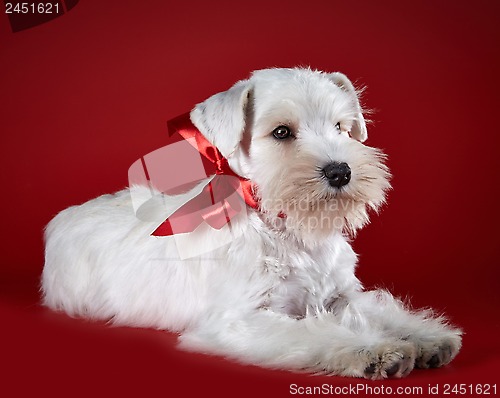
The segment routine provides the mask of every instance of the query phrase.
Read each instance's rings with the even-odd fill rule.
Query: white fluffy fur
[[[249,210],[243,233],[228,244],[209,253],[185,260],[179,258],[174,237],[157,238],[149,235],[158,223],[139,220],[134,213],[129,189],[61,211],[46,228],[46,261],[42,279],[44,305],[71,315],[112,321],[117,324],[165,329],[181,333],[180,342],[183,348],[224,355],[243,362],[265,366],[376,379],[405,376],[415,367],[438,367],[451,361],[461,347],[461,332],[429,312],[411,312],[385,291],[364,291],[354,272],[357,259],[345,235],[367,224],[369,208],[376,210],[384,201],[389,177],[382,152],[361,143],[367,137],[365,124],[355,90],[349,80],[340,73],[329,74],[305,69],[269,69],[255,72],[252,77],[196,106],[191,115],[193,121],[209,140],[219,147],[235,171],[256,183],[262,207],[260,212]],[[352,170],[351,182],[341,189],[331,188],[319,171],[330,161],[348,162]],[[289,125],[296,138],[280,141],[273,137],[272,130],[279,125]],[[150,195],[149,187],[134,187],[136,194]]]

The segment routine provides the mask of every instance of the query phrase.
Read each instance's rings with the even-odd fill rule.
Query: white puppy
[[[255,72],[251,77],[197,105],[191,113],[191,120],[206,138],[219,149],[235,173],[251,181],[258,208],[247,207],[244,218],[232,220],[231,239],[217,247],[209,240],[217,230],[202,224],[196,232],[164,237],[150,236],[159,223],[137,218],[130,190],[103,196],[63,211],[53,219],[46,229],[46,261],[42,279],[44,304],[72,315],[112,321],[117,324],[165,329],[180,333],[180,343],[183,348],[224,355],[243,362],[272,367],[375,379],[406,376],[415,367],[439,367],[450,362],[461,348],[461,331],[449,326],[443,318],[433,316],[430,311],[411,312],[386,291],[364,291],[354,272],[357,258],[346,238],[367,223],[369,209],[376,210],[384,201],[389,176],[381,151],[361,144],[368,136],[355,88],[342,73],[326,73],[304,69],[269,69]],[[189,245],[191,235],[198,252],[196,256],[179,255],[179,236]],[[136,197],[151,195],[150,188],[134,187]],[[154,191],[153,196],[169,199]]]

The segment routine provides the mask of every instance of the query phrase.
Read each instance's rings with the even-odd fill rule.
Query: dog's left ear
[[[245,126],[245,122],[246,110],[250,94],[251,86],[248,80],[243,80],[238,82],[227,91],[216,94],[209,98],[205,101],[195,106],[190,115],[192,121],[200,131],[212,144],[216,146],[225,158],[228,158],[234,151],[242,139]]]
[[[363,142],[368,138],[367,133],[366,123],[364,118],[362,112],[357,93],[351,81],[343,73],[338,72],[328,74],[329,79],[336,85],[352,96],[352,100],[355,108],[355,119],[350,133],[352,137],[361,142]]]

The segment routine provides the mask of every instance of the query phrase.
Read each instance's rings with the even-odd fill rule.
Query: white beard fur
[[[461,331],[448,325],[444,318],[435,316],[429,311],[412,312],[386,291],[364,291],[355,274],[356,256],[346,238],[368,222],[368,209],[377,210],[384,201],[389,175],[380,151],[364,146],[366,128],[355,90],[347,78],[339,73],[329,74],[303,69],[271,69],[256,72],[248,79],[198,105],[191,114],[194,124],[228,158],[233,170],[257,184],[262,208],[261,212],[248,208],[246,221],[233,227],[241,230],[230,243],[209,252],[184,260],[179,255],[174,237],[150,237],[158,222],[140,220],[135,214],[130,189],[104,196],[60,212],[46,228],[46,259],[42,277],[43,303],[49,307],[76,316],[109,321],[116,324],[164,329],[180,333],[180,346],[185,349],[218,354],[243,362],[270,367],[376,379],[407,376],[414,367],[439,367],[450,362],[461,348]],[[353,173],[352,179],[342,192],[333,191],[316,174],[315,168],[332,159],[350,163]],[[277,142],[269,133],[279,124],[291,125],[297,135],[293,142]],[[331,199],[347,205],[330,210],[312,210],[306,205]],[[303,223],[318,216],[333,221],[319,228]],[[208,226],[198,237],[197,245],[209,245],[211,231]],[[133,195],[146,197],[151,194],[150,188],[134,186]],[[307,210],[292,207],[304,201]],[[287,213],[286,221],[277,216],[282,210]],[[341,131],[333,130],[337,121],[341,123]]]

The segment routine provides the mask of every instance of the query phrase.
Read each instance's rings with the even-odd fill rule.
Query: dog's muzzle
[[[331,187],[340,188],[346,185],[350,182],[351,176],[351,170],[348,164],[344,162],[341,163],[337,162],[333,162],[326,165],[322,170],[323,174],[327,179]]]

